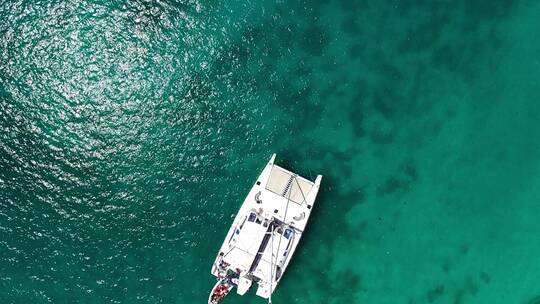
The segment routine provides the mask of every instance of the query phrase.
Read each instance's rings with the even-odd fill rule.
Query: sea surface
[[[223,1],[113,0],[1,0],[0,5],[0,303],[205,303],[214,279],[210,274],[211,264],[239,206],[272,153],[277,153],[277,163],[310,178],[325,176],[306,234],[274,297],[274,303],[377,304],[447,303],[452,304],[540,304],[540,1],[455,0],[340,0],[336,1],[232,0]],[[266,303],[252,292],[244,297],[230,295],[224,303]]]

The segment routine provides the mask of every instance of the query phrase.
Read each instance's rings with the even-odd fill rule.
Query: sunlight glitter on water
[[[208,270],[230,221],[269,154],[276,152],[284,165],[302,173],[326,175],[308,232],[275,298],[276,302],[319,303],[494,303],[504,298],[508,303],[534,303],[540,279],[532,270],[540,245],[533,232],[538,230],[539,140],[534,136],[539,120],[537,69],[538,6],[528,1],[454,1],[450,2],[392,1],[277,2],[273,1],[41,1],[19,0],[0,3],[0,241],[0,298],[8,303],[201,303],[213,282]],[[254,295],[230,299],[239,303],[252,303]]]

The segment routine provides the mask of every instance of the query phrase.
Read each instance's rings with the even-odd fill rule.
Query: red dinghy
[[[219,304],[232,289],[233,287],[234,286],[229,283],[228,284],[226,279],[222,279],[217,282],[212,290],[208,299],[208,304]]]

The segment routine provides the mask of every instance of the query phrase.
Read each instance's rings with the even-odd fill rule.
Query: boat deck
[[[281,274],[285,271],[305,229],[313,205],[318,192],[322,176],[318,175],[314,182],[300,176],[274,164],[274,154],[251,189],[239,210],[216,259],[211,273],[219,278],[232,271],[240,280],[236,291],[240,294],[244,294],[249,288],[253,280],[258,283],[257,295],[266,298],[270,297],[281,278]]]

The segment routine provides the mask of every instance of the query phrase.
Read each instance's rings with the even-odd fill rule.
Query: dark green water
[[[269,1],[48,1],[5,0],[0,3],[0,303],[204,303],[214,280],[208,271],[234,214],[271,153],[277,152],[279,163],[312,178],[318,173],[325,176],[308,232],[274,298],[274,303],[372,303],[376,304],[421,303],[540,303],[540,3],[536,1]],[[265,303],[253,293],[242,298],[232,294],[225,303]]]

